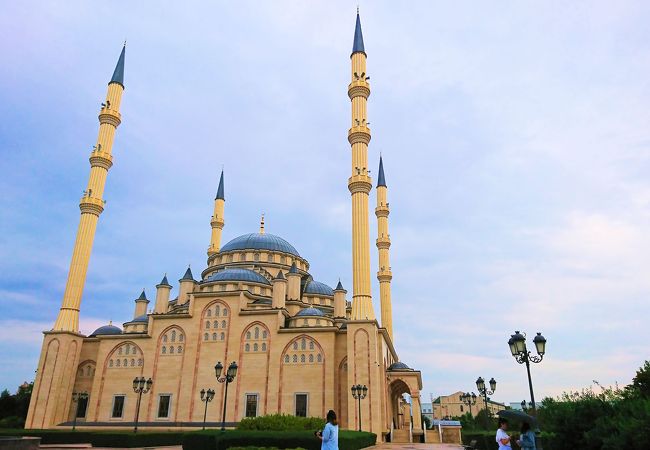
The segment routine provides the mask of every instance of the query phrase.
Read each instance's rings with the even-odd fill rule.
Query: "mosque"
[[[206,419],[209,426],[221,425],[225,395],[225,423],[231,427],[244,418],[276,413],[324,417],[329,409],[336,410],[342,428],[370,430],[381,440],[419,441],[423,433],[420,412],[421,373],[400,361],[394,344],[392,326],[389,209],[383,163],[380,158],[375,196],[376,204],[380,320],[375,317],[371,293],[369,194],[373,187],[368,168],[368,146],[372,136],[366,119],[370,86],[360,19],[357,12],[351,60],[351,81],[347,90],[351,103],[351,126],[348,132],[352,162],[348,185],[352,202],[352,301],[340,281],[334,289],[311,274],[309,261],[284,238],[265,232],[263,219],[258,232],[241,235],[222,245],[222,233],[227,220],[224,173],[220,179],[214,203],[206,268],[196,277],[189,268],[178,282],[176,297],[170,299],[172,287],[166,274],[157,286],[153,308],[144,292],[135,299],[133,319],[119,327],[110,323],[85,336],[78,331],[82,295],[97,222],[104,209],[103,192],[111,164],[115,133],[121,122],[120,105],[124,87],[125,47],[121,52],[98,116],[100,130],[89,159],[91,168],[88,184],[79,203],[81,214],[60,312],[52,329],[45,333],[25,428],[68,427],[76,415],[77,427],[132,427],[137,414],[142,427],[154,429],[200,427],[204,421],[204,406],[199,392],[210,387],[216,391]],[[221,361],[226,370],[234,361],[239,370],[229,386],[215,380],[215,364]],[[154,380],[140,404],[131,384],[136,376]],[[351,386],[367,386],[367,396],[359,403],[352,397]],[[402,395],[410,394],[412,413]]]

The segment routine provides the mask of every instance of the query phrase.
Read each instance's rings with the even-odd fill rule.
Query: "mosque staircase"
[[[391,435],[391,443],[410,443],[410,430],[408,429],[393,429]]]

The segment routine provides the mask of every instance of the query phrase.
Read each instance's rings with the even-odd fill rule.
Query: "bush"
[[[14,416],[11,416],[0,419],[0,428],[11,428],[15,429],[24,427],[25,421],[25,419],[20,417]]]
[[[301,448],[307,450],[320,450],[321,442],[311,430],[287,431],[262,431],[238,430],[228,431],[212,430],[185,432],[141,432],[137,434],[127,431],[103,431],[99,432],[60,430],[45,430],[1,429],[0,434],[12,436],[32,436],[41,437],[41,444],[84,443],[89,443],[96,447],[150,447],[170,445],[182,445],[185,450],[223,450],[235,447],[274,447],[278,449],[292,449]],[[374,445],[376,441],[376,435],[372,433],[341,430],[339,434],[339,450],[355,450]]]
[[[315,431],[323,428],[325,424],[325,420],[321,418],[311,417],[299,417],[290,415],[278,414],[267,415],[251,418],[245,418],[240,421],[237,427],[238,430],[252,430],[267,431],[271,430],[278,431],[303,430],[308,430]]]

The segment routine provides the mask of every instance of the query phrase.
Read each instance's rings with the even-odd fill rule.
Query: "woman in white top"
[[[496,433],[496,441],[498,445],[499,450],[511,450],[511,438],[506,432],[508,428],[508,422],[505,418],[500,418],[498,424],[499,422],[499,428]]]

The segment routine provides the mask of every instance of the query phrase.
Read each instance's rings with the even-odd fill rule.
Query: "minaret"
[[[112,157],[111,153],[116,129],[121,124],[121,116],[119,112],[124,85],[125,45],[120,55],[112,77],[109,83],[105,103],[103,103],[99,115],[99,131],[97,140],[90,157],[91,170],[87,187],[80,201],[81,215],[61,308],[53,329],[55,331],[68,331],[77,332],[79,328],[79,310],[98,219],[104,208],[103,194],[108,171],[112,165]]]
[[[391,340],[393,340],[392,315],[391,294],[391,286],[392,274],[390,265],[389,252],[391,243],[388,226],[389,204],[387,201],[387,186],[385,180],[383,164],[383,160],[380,156],[377,190],[377,205],[375,212],[377,217],[378,235],[376,242],[379,255],[379,270],[376,274],[380,284],[380,295],[381,325],[388,330]]]
[[[214,206],[214,212],[210,223],[212,228],[210,245],[208,249],[208,256],[211,256],[219,251],[222,231],[224,226],[224,210],[225,206],[224,187],[224,173],[222,169]]]
[[[348,94],[352,104],[352,125],[348,134],[348,139],[351,145],[352,155],[352,174],[347,184],[352,196],[352,238],[353,278],[352,320],[375,319],[371,295],[370,271],[369,226],[368,210],[369,194],[372,186],[371,179],[368,174],[367,163],[368,146],[371,136],[367,121],[367,100],[370,94],[369,78],[366,74],[366,58],[359,14],[357,10],[356,24],[351,59],[351,69],[352,75],[348,90]]]

